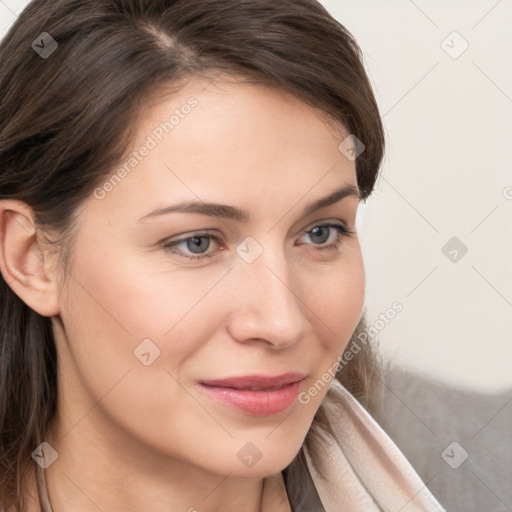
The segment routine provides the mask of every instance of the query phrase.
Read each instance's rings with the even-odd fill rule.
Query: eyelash
[[[213,240],[217,243],[221,241],[219,237],[215,235],[204,232],[203,233],[199,233],[192,236],[164,243],[164,249],[187,259],[194,260],[199,260],[213,257],[213,254],[205,253],[195,256],[188,255],[180,251],[171,251],[170,249],[182,243],[195,238],[206,238]],[[343,225],[339,224],[332,224],[321,224],[314,226],[309,230],[303,232],[301,236],[305,234],[311,233],[314,229],[319,227],[324,228],[334,228],[338,233],[336,240],[332,243],[326,246],[318,246],[316,250],[332,250],[342,245],[344,239],[354,236],[355,232],[350,230]]]

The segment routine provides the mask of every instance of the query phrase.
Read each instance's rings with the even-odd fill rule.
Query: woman
[[[355,39],[314,0],[34,0],[21,14],[0,45],[2,106],[0,150],[1,394],[0,505],[4,511],[291,511],[442,510],[403,456],[354,397],[370,408],[379,371],[364,333],[364,269],[355,227],[357,207],[373,190],[384,149],[383,127]]]

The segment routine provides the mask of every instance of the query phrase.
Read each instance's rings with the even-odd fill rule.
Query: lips
[[[293,383],[302,380],[305,376],[304,374],[294,373],[289,373],[278,376],[249,376],[235,377],[223,379],[202,381],[201,383],[208,386],[232,388],[242,390],[263,390],[270,391],[280,388],[287,384]]]
[[[245,413],[255,415],[269,415],[276,414],[290,407],[296,401],[302,382],[307,375],[292,372],[277,376],[271,376],[255,375],[203,381],[199,383],[201,388],[210,396]]]

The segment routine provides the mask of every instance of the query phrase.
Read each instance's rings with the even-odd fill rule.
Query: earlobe
[[[1,200],[0,205],[0,270],[4,279],[10,287],[28,306],[41,315],[49,317],[59,314],[59,305],[56,278],[49,270],[49,265],[45,263],[45,259],[38,242],[32,209],[25,203],[17,200]]]

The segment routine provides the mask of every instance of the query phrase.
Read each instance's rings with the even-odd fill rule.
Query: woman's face
[[[132,160],[121,163],[86,202],[80,214],[66,283],[60,291],[60,319],[53,317],[60,365],[59,433],[75,439],[96,439],[89,449],[93,451],[103,442],[118,458],[153,457],[161,461],[182,461],[210,472],[245,477],[275,473],[286,467],[297,453],[328,387],[325,381],[360,319],[364,296],[364,272],[358,237],[343,235],[343,228],[354,232],[358,202],[355,163],[337,149],[343,138],[333,132],[317,112],[293,97],[260,85],[211,83],[194,80],[180,92],[147,106],[138,129]],[[341,189],[346,190],[331,204],[310,207]],[[306,394],[315,383],[318,393]]]

